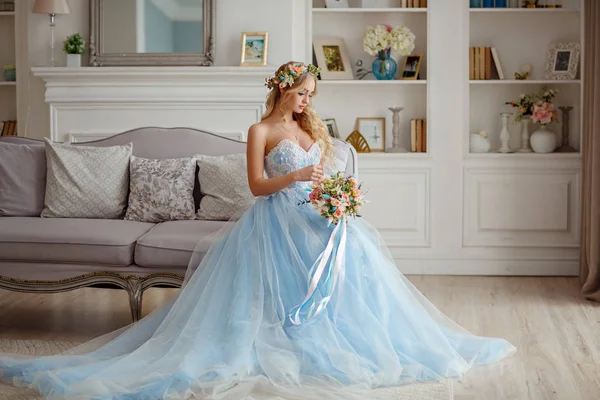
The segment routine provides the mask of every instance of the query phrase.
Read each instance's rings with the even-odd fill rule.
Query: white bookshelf
[[[505,79],[477,80],[468,80],[469,108],[465,110],[468,129],[464,136],[464,158],[483,160],[487,157],[498,157],[496,152],[500,145],[499,135],[501,128],[500,112],[516,112],[504,102],[516,99],[522,93],[531,93],[545,87],[556,89],[560,92],[552,101],[555,106],[569,105],[575,107],[570,113],[570,145],[580,150],[583,91],[583,77],[581,73],[583,61],[583,27],[582,0],[562,0],[563,8],[503,8],[499,9],[487,8],[470,8],[467,14],[469,21],[465,57],[467,70],[469,66],[469,47],[496,47]],[[544,78],[548,48],[555,42],[576,42],[580,44],[581,50],[577,77],[573,80],[548,80]],[[469,152],[469,133],[474,133],[484,129],[490,136],[492,149],[490,153],[474,154]],[[574,154],[566,153],[534,154],[509,153],[502,157],[531,157],[532,160],[581,157],[579,152]],[[521,147],[521,126],[511,121],[509,129],[511,134],[510,147],[515,150]],[[548,125],[549,129],[557,134],[557,143],[559,147],[562,142],[562,112],[558,111],[559,122]],[[515,72],[519,72],[522,64],[530,64],[533,68],[531,76],[526,80],[515,80]],[[530,135],[540,126],[530,122],[529,129]],[[469,75],[468,69],[465,73],[468,79]]]
[[[361,213],[381,234],[403,273],[533,275],[576,275],[578,266],[581,153],[469,153],[469,133],[485,129],[490,134],[494,152],[499,148],[500,112],[515,112],[504,103],[525,92],[532,92],[547,85],[561,91],[552,103],[573,105],[575,109],[570,112],[572,144],[579,150],[582,94],[585,83],[581,73],[573,80],[547,81],[544,77],[547,54],[550,44],[559,41],[577,41],[583,47],[583,19],[580,0],[564,0],[562,9],[469,9],[469,0],[428,0],[428,9],[401,9],[402,0],[350,0],[348,9],[325,9],[314,0],[312,8],[306,8],[305,59],[311,60],[313,38],[323,36],[344,37],[352,62],[363,59],[363,67],[369,67],[372,59],[361,47],[365,28],[379,23],[407,25],[415,34],[417,43],[414,53],[424,53],[424,70],[420,81],[385,81],[367,80],[319,81],[319,93],[313,100],[322,118],[335,118],[342,137],[353,131],[357,117],[386,116],[386,141],[391,145],[392,113],[386,108],[396,105],[406,107],[401,113],[402,146],[410,145],[410,118],[427,118],[427,153],[381,153],[359,154],[359,178],[369,191],[370,202]],[[469,47],[494,47],[498,52],[505,80],[470,80],[469,71]],[[525,62],[533,65],[533,75],[527,80],[517,80],[514,75]],[[512,149],[520,147],[520,128],[510,123]],[[389,7],[360,8],[365,3],[384,4]],[[556,133],[561,131],[560,123],[551,126]],[[579,63],[580,72],[584,57],[582,50]],[[537,128],[536,124],[530,124],[530,134]]]
[[[400,159],[415,156],[427,157],[427,153],[410,153],[410,119],[428,119],[428,97],[429,85],[427,80],[429,57],[429,17],[428,8],[401,8],[402,0],[379,0],[372,3],[386,4],[382,7],[363,8],[360,1],[349,0],[349,8],[325,8],[325,0],[312,0],[312,6],[308,11],[307,43],[310,47],[311,55],[313,39],[323,37],[340,37],[344,39],[352,64],[355,80],[329,80],[323,79],[318,82],[319,94],[314,100],[320,115],[324,119],[335,118],[341,139],[345,139],[357,128],[356,123],[357,118],[385,118],[385,131],[386,148],[392,146],[393,130],[392,112],[387,107],[396,106],[405,107],[400,113],[401,144],[408,152],[399,156],[397,155],[389,158]],[[405,57],[392,52],[392,56],[396,61],[398,69],[394,80],[377,80],[372,73],[360,80],[356,73],[358,60],[362,60],[362,68],[370,71],[374,57],[363,50],[363,35],[367,28],[378,24],[401,25],[408,27],[416,36],[414,54],[424,54],[418,80],[399,80],[404,65]],[[378,158],[394,154],[374,152],[369,155],[361,154],[360,157],[372,156]],[[427,134],[427,150],[431,139]]]

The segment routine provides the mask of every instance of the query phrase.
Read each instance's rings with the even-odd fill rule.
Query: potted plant
[[[67,37],[63,44],[63,49],[67,55],[67,67],[81,67],[81,56],[84,52],[85,48],[85,41],[79,33],[76,33]]]
[[[389,56],[392,49],[400,55],[405,56],[410,54],[413,50],[415,46],[415,36],[407,27],[401,26],[392,27],[386,24],[381,24],[374,27],[368,27],[363,38],[363,49],[369,54],[377,57],[373,62],[372,67],[373,73],[378,80],[388,80],[393,79],[397,69],[396,61]]]

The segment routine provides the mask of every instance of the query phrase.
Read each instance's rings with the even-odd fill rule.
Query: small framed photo
[[[344,39],[340,37],[331,37],[329,38],[315,38],[313,41],[314,54],[317,64],[321,69],[320,75],[323,80],[345,79],[352,80],[354,79],[353,67],[349,55]]]
[[[323,120],[325,123],[328,129],[329,135],[334,138],[340,138],[339,132],[335,119],[331,118],[329,119],[325,119]]]
[[[372,152],[381,152],[385,151],[385,118],[357,118],[357,129],[366,140]]]
[[[545,79],[554,80],[571,80],[576,78],[580,54],[580,43],[555,43],[550,46],[547,57]]]
[[[268,42],[268,32],[242,32],[241,49],[241,57],[240,66],[267,66]]]
[[[419,75],[420,70],[423,56],[422,54],[410,54],[405,59],[403,70],[401,75],[401,79],[406,80],[417,80]]]

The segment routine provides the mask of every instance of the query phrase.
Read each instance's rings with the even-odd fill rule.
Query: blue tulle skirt
[[[138,322],[79,346],[61,355],[38,358],[28,358],[4,355],[0,359],[0,379],[19,386],[35,388],[48,398],[123,399],[140,400],[180,398],[249,399],[257,392],[281,398],[364,399],[371,388],[376,388],[459,377],[473,366],[495,362],[514,353],[515,348],[503,339],[476,336],[463,329],[440,312],[399,272],[378,232],[362,219],[352,219],[347,222],[344,239],[339,226],[330,225],[308,205],[299,205],[298,201],[306,196],[304,191],[289,189],[272,196],[258,198],[254,205],[211,238],[215,243],[199,263],[192,261],[183,289],[177,297]],[[319,265],[327,265],[315,289],[309,298],[311,279]],[[343,271],[334,271],[335,259],[344,259]],[[329,261],[321,257],[328,244],[333,246]],[[345,242],[344,254],[339,254],[342,238]],[[322,312],[316,313],[317,305],[325,303]]]

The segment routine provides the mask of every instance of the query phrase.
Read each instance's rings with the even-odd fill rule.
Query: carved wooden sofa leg
[[[142,317],[142,304],[144,291],[150,287],[159,285],[177,288],[181,287],[183,280],[183,276],[169,273],[159,273],[141,277],[133,275],[126,278],[126,290],[129,296],[129,301],[133,323],[139,321]]]
[[[131,313],[133,322],[138,322],[141,318],[142,310],[143,286],[142,284],[143,280],[142,278],[136,276],[127,278],[126,290],[128,294]]]

